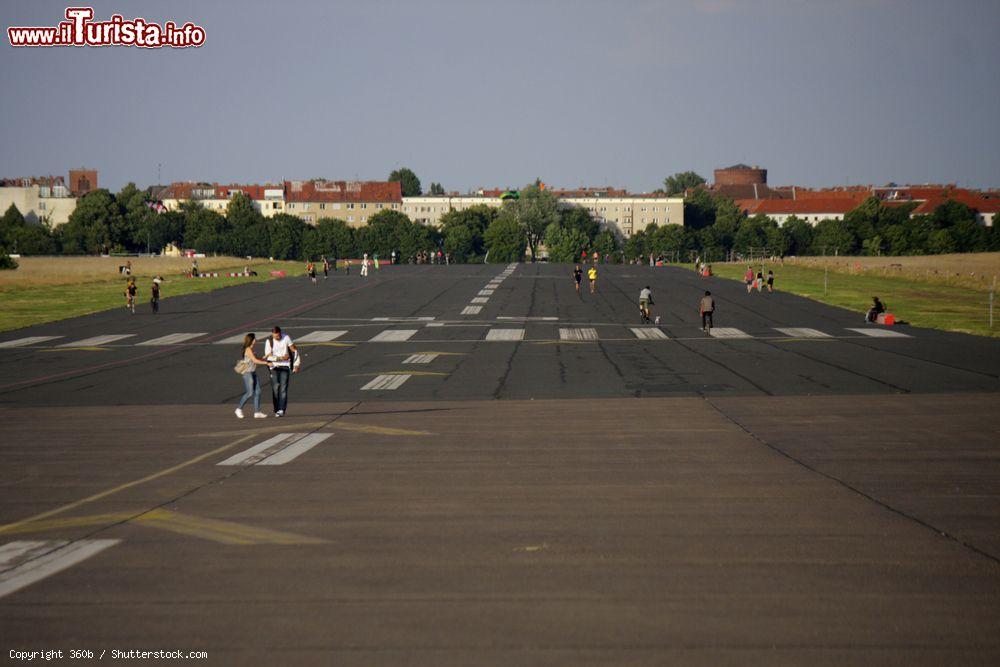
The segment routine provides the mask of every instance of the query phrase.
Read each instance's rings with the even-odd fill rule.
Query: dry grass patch
[[[118,267],[131,260],[132,275],[137,277],[178,276],[188,273],[192,259],[180,257],[125,258],[119,257],[23,257],[18,259],[19,268],[11,271],[0,271],[0,289],[16,287],[33,287],[51,285],[73,285],[86,283],[123,281],[124,277],[119,274]],[[233,257],[207,257],[197,259],[200,271],[239,270],[248,264],[260,272],[262,267],[272,263],[266,259],[249,260]]]
[[[1000,252],[896,257],[807,257],[786,259],[785,264],[814,268],[822,268],[825,262],[831,271],[848,274],[903,278],[937,284],[969,287],[982,290],[988,289],[995,276],[1000,276]]]

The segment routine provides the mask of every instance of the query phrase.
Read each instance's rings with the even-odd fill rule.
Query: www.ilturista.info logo
[[[15,47],[94,46],[133,46],[145,48],[171,47],[175,48],[198,47],[204,44],[206,36],[205,28],[189,22],[180,27],[171,20],[161,25],[138,18],[127,20],[115,13],[108,21],[92,21],[95,12],[89,7],[70,7],[65,10],[65,20],[53,27],[9,27],[7,31],[10,44]]]

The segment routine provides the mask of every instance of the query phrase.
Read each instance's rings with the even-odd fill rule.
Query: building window
[[[349,215],[347,220],[349,221],[347,222],[352,222],[354,221],[354,217],[353,215]]]
[[[304,205],[303,203],[303,210],[307,211],[310,209],[310,205],[309,203],[305,203]]]
[[[333,209],[335,210],[339,210],[341,207],[340,203],[334,203],[333,205]]]
[[[326,206],[325,203],[320,203],[319,205],[319,209],[324,211]]]
[[[352,210],[354,209],[354,203],[348,203],[347,205],[347,209]]]
[[[291,203],[287,206],[290,210],[294,210],[296,207],[297,206],[293,203]]]
[[[361,216],[361,222],[367,222],[367,216]]]
[[[384,206],[380,203],[376,204],[376,206],[377,209],[382,209],[383,207]]]

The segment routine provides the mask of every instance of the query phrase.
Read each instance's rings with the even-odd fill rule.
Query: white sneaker
[[[280,410],[275,413],[275,417],[281,417],[284,415],[284,411],[283,411]]]
[[[266,418],[267,416],[265,413],[261,412],[255,412],[253,416],[253,417],[257,419]]]
[[[242,419],[244,418],[244,414],[243,411],[239,408],[235,409],[235,414],[237,418]]]

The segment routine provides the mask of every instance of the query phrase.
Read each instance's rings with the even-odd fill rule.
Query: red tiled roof
[[[387,202],[402,203],[401,182],[366,181],[362,182],[328,181],[285,181],[285,194],[287,202]]]
[[[284,186],[280,184],[246,185],[231,184],[226,186],[213,183],[177,182],[167,186],[159,193],[160,199],[192,199],[192,190],[199,190],[212,191],[212,195],[206,198],[228,199],[233,191],[240,191],[255,200],[264,200],[264,190],[276,189],[283,190]]]
[[[829,214],[843,214],[856,208],[859,203],[851,198],[818,198],[789,200],[785,199],[742,199],[735,202],[737,206],[751,216],[761,213],[768,215]]]

